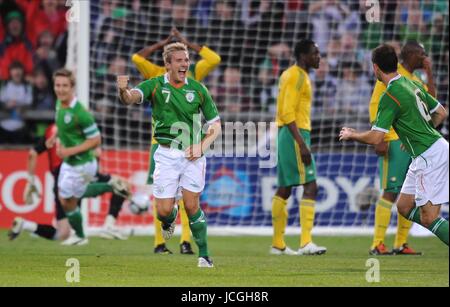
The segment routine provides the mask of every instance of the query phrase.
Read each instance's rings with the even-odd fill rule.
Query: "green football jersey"
[[[200,143],[205,134],[202,130],[202,120],[201,113],[208,123],[218,120],[219,116],[217,108],[207,88],[201,83],[188,77],[185,82],[181,87],[177,88],[170,84],[167,74],[140,83],[135,89],[140,91],[145,99],[151,101],[152,107],[152,117],[154,130],[153,135],[159,144],[166,145],[176,144],[179,149],[184,149],[191,145]]]
[[[414,158],[420,155],[435,143],[441,136],[432,123],[430,114],[436,111],[439,106],[439,102],[434,98],[424,89],[420,83],[406,79],[408,78],[399,76],[391,80],[385,92],[380,100],[377,116],[374,125],[372,129],[382,131],[387,133],[390,127],[393,127],[409,154]]]
[[[58,132],[58,137],[62,145],[67,148],[76,146],[82,144],[87,139],[95,137],[100,133],[94,120],[92,114],[87,111],[80,102],[74,99],[68,108],[63,108],[60,100],[56,101],[56,110],[55,121]],[[91,161],[95,158],[93,150],[89,150],[84,152],[64,159],[65,162],[71,165],[80,165]]]

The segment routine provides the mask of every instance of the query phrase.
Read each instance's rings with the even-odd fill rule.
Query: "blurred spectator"
[[[420,41],[424,46],[426,51],[429,52],[431,48],[431,26],[430,22],[426,22],[424,18],[424,12],[420,9],[420,5],[419,1],[406,1],[401,3],[399,9],[400,13],[399,14],[400,20],[398,21],[399,29],[398,29],[400,41],[406,41],[413,40]]]
[[[25,81],[24,68],[22,64],[18,62],[13,62],[9,67],[9,72],[10,78],[0,92],[0,109],[4,110],[8,114],[8,118],[0,120],[0,138],[4,143],[17,144],[23,143],[29,141],[28,132],[21,114],[25,109],[31,106],[32,102],[32,90],[30,85]]]
[[[17,4],[19,4],[26,13],[27,34],[30,40],[33,44],[33,46],[37,46],[38,39],[42,32],[47,31],[53,34],[53,38],[57,39],[65,33],[67,28],[67,23],[65,14],[66,10],[59,7],[59,4],[57,0],[44,0],[40,1],[30,0],[16,0]]]
[[[176,27],[182,36],[186,37],[188,41],[202,41],[202,42],[206,40],[205,33],[199,26],[196,17],[192,14],[191,9],[187,0],[173,0],[173,3],[170,16],[167,17],[161,20],[162,24],[162,30],[160,40],[162,40],[166,34],[171,32],[172,27]]]
[[[270,46],[282,43],[283,41],[283,35],[286,22],[284,12],[285,2],[277,1],[260,0],[255,2],[259,4],[260,9],[259,10],[260,17],[257,22],[246,26],[246,38],[244,44],[244,55],[241,62],[244,76],[243,80],[246,84],[255,78],[252,76],[258,75],[258,66],[264,61],[267,50]]]
[[[110,58],[113,56],[121,56],[128,57],[132,48],[132,40],[125,35],[127,16],[129,16],[129,10],[124,7],[116,7],[112,12],[111,18],[106,19],[103,25],[98,38],[95,42],[96,44],[93,48],[95,51],[93,60],[95,68],[100,75],[107,70],[107,64],[106,59]]]
[[[320,63],[319,68],[315,70],[312,79],[314,91],[314,100],[312,106],[312,110],[313,114],[333,113],[334,103],[337,88],[337,79],[330,74],[329,73],[329,67],[327,58],[322,55]]]
[[[0,80],[5,80],[9,79],[9,67],[14,61],[18,61],[24,65],[25,73],[27,75],[31,75],[33,69],[32,50],[32,46],[29,40],[25,37],[24,28],[23,15],[17,11],[12,11],[7,14],[5,18],[7,34],[4,40],[0,45]]]
[[[44,67],[38,67],[34,69],[33,78],[33,94],[32,103],[33,109],[38,110],[53,110],[55,107],[55,98],[53,92],[52,83],[49,78],[49,74]]]
[[[256,26],[262,19],[262,15],[270,10],[270,0],[241,0],[241,20],[243,24],[247,27]]]
[[[195,8],[195,15],[201,27],[207,27],[209,22],[210,15],[213,10],[216,1],[218,0],[199,0]]]
[[[35,65],[44,65],[48,67],[53,71],[55,71],[61,67],[57,54],[53,47],[54,38],[52,33],[46,30],[40,34],[37,45],[34,55],[34,61]]]
[[[4,25],[2,15],[0,15],[0,42],[4,40],[5,36]]]
[[[326,49],[324,50],[327,50],[327,60],[329,68],[329,73],[335,77],[337,77],[339,68],[340,57],[342,46],[342,44],[339,36],[333,36],[329,41]]]
[[[220,81],[215,97],[216,102],[219,108],[223,111],[232,113],[236,113],[244,111],[248,111],[250,108],[250,100],[243,87],[241,78],[241,73],[239,68],[233,67],[227,67],[224,71],[224,73]]]
[[[94,37],[98,37],[100,35],[100,31],[108,18],[111,18],[113,10],[116,8],[117,4],[117,0],[101,0],[100,3],[100,11],[97,18],[96,17],[94,28],[95,29],[94,33]]]
[[[241,51],[244,39],[244,27],[241,21],[236,16],[236,2],[228,0],[216,0],[213,13],[208,28],[208,45],[220,55],[225,66],[238,66],[241,56]]]
[[[261,110],[268,111],[273,114],[276,110],[276,102],[278,90],[277,81],[281,73],[288,68],[291,55],[291,51],[285,42],[269,47],[268,56],[259,67],[258,79],[258,83],[256,86],[256,95],[259,100]]]
[[[336,0],[318,0],[320,1],[315,1],[310,5],[309,10],[312,26],[313,24],[313,32],[312,39],[316,42],[319,47],[319,50],[325,50],[328,44],[330,39],[333,34],[342,34],[347,29],[354,27],[358,30],[358,14],[351,11],[346,4]]]
[[[354,114],[362,114],[367,113],[367,106],[371,96],[371,88],[366,78],[363,77],[361,65],[356,62],[343,62],[340,68],[340,75],[337,84],[337,90],[335,96],[335,105],[331,107],[333,109],[345,114],[351,113]]]

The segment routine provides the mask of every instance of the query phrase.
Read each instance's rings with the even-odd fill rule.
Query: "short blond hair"
[[[55,81],[56,77],[65,77],[69,79],[72,87],[75,87],[76,82],[74,74],[70,70],[64,68],[57,70],[53,75],[53,81]]]
[[[177,42],[166,45],[164,48],[163,55],[164,63],[170,63],[171,61],[171,57],[173,52],[179,51],[183,51],[188,52],[188,49],[186,45],[182,43],[178,42]]]

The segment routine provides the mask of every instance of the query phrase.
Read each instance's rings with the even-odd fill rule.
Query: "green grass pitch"
[[[9,242],[6,236],[6,231],[0,231],[0,286],[172,286],[193,287],[221,286],[239,287],[260,286],[264,287],[307,286],[449,286],[449,249],[435,237],[411,238],[410,242],[413,247],[424,252],[424,256],[386,256],[378,257],[380,268],[380,283],[370,283],[366,282],[366,262],[369,258],[367,251],[372,238],[359,236],[353,237],[316,237],[316,242],[329,248],[327,254],[320,256],[273,256],[268,254],[271,238],[258,236],[210,237],[209,243],[215,265],[212,269],[200,269],[196,267],[197,257],[190,255],[179,255],[178,237],[170,239],[168,246],[174,253],[173,255],[153,255],[153,237],[132,237],[126,241],[111,241],[98,238],[90,238],[89,245],[77,247],[63,247],[58,243],[32,237],[25,233],[15,241]],[[80,264],[80,283],[66,283],[66,261],[70,258],[77,258]],[[298,248],[298,236],[288,236],[287,241],[292,248]],[[389,236],[387,243],[393,242],[393,238]]]

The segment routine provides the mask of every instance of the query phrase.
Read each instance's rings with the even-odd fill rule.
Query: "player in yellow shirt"
[[[408,153],[401,148],[401,141],[391,126],[390,132],[385,135],[385,141],[375,146],[375,150],[379,158],[379,166],[380,186],[383,191],[381,198],[377,202],[375,212],[375,228],[373,241],[369,253],[372,255],[389,255],[393,254],[410,255],[421,255],[421,253],[416,251],[407,245],[407,240],[409,231],[413,223],[398,213],[397,231],[393,250],[390,252],[384,243],[386,231],[390,222],[392,207],[396,200],[405,179],[411,159]],[[422,82],[413,72],[417,69],[424,69],[428,80],[427,89],[430,94],[435,97],[436,93],[431,68],[431,63],[422,45],[414,41],[410,41],[405,44],[401,50],[400,55],[401,62],[398,67],[398,73],[411,80]],[[380,99],[386,90],[386,86],[381,81],[377,81],[372,95],[369,108],[370,116],[370,122],[373,123],[376,119],[377,112]]]
[[[181,42],[197,52],[203,58],[195,64],[191,66],[188,73],[188,77],[192,78],[200,82],[203,79],[220,64],[221,60],[220,56],[206,46],[202,46],[189,42],[186,38],[182,36],[176,28],[173,28],[170,34],[166,39],[143,49],[133,55],[132,60],[138,70],[145,79],[149,79],[155,77],[160,76],[166,73],[165,67],[154,64],[147,59],[151,54],[167,45],[175,39]],[[180,254],[193,254],[190,242],[190,235],[189,220],[185,210],[183,201],[181,199],[179,202],[181,225],[182,223],[182,231],[180,243]],[[161,223],[158,219],[154,219],[155,235],[154,252],[162,254],[171,254],[172,252],[166,246],[165,241],[162,235],[161,227]],[[152,143],[150,161],[150,174],[147,183],[153,184],[154,161],[153,157],[158,147],[157,141],[152,138]],[[156,218],[156,209],[154,205],[154,215]]]
[[[314,224],[315,204],[318,190],[316,182],[316,170],[314,158],[310,151],[310,144],[312,91],[311,82],[308,75],[308,70],[319,68],[320,54],[317,46],[312,40],[302,40],[295,45],[294,54],[297,63],[284,71],[280,78],[277,105],[276,123],[279,128],[277,141],[278,153],[277,173],[278,177],[278,189],[272,201],[272,220],[274,232],[270,253],[277,255],[319,255],[325,253],[327,249],[313,243],[311,233]],[[304,192],[300,205],[300,222],[301,228],[300,247],[297,252],[290,249],[284,241],[284,234],[288,218],[287,201],[291,194],[292,188],[303,184]]]

